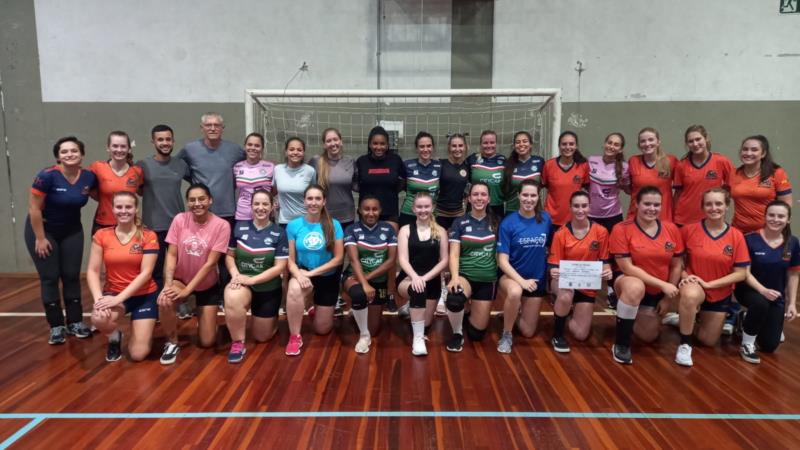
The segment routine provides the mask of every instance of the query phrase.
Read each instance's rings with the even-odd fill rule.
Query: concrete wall
[[[241,141],[244,134],[243,90],[249,88],[362,88],[561,87],[564,91],[563,127],[578,130],[584,154],[599,153],[603,137],[611,130],[621,130],[629,139],[627,154],[635,154],[635,131],[647,125],[660,129],[667,151],[683,154],[682,135],[687,124],[704,123],[712,134],[714,148],[733,158],[741,138],[756,131],[770,137],[777,158],[797,185],[800,180],[800,158],[794,149],[800,137],[796,119],[800,114],[800,49],[796,39],[800,15],[778,15],[778,3],[741,0],[632,2],[490,0],[270,1],[243,0],[238,2],[199,0],[112,2],[100,0],[4,0],[0,16],[0,67],[6,119],[0,130],[8,139],[9,168],[5,157],[0,162],[0,272],[33,271],[21,238],[30,183],[37,170],[52,163],[51,143],[61,135],[76,134],[88,143],[87,162],[104,158],[105,135],[112,129],[126,129],[136,141],[136,158],[150,154],[149,128],[162,121],[175,127],[178,143],[198,137],[199,114],[214,109],[226,116],[226,139]],[[584,63],[579,99],[576,61]],[[95,206],[85,208],[84,223],[88,228]],[[304,61],[309,70],[298,71]]]

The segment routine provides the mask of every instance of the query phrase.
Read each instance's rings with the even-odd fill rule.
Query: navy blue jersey
[[[87,204],[90,191],[97,187],[97,179],[94,173],[87,170],[81,169],[77,181],[73,184],[69,183],[58,166],[52,166],[39,172],[33,182],[31,192],[35,195],[44,198],[44,206],[42,214],[46,228],[53,227],[62,227],[81,226],[81,216],[80,209]]]
[[[350,246],[356,246],[358,253],[359,262],[365,275],[376,269],[384,263],[388,258],[388,248],[397,246],[397,236],[394,230],[387,222],[379,221],[373,228],[369,228],[360,221],[358,221],[348,227],[345,231],[344,243],[345,247]],[[382,282],[386,281],[386,274],[385,274],[370,281],[378,282]],[[349,267],[347,272],[352,273]]]
[[[764,240],[759,231],[745,235],[745,239],[751,259],[751,273],[764,287],[778,291],[783,295],[778,301],[783,304],[787,279],[787,270],[800,271],[800,244],[797,237],[792,236],[789,244],[790,252],[787,258],[783,256],[783,245],[777,248],[770,247]]]
[[[438,160],[432,160],[426,165],[422,165],[417,158],[404,161],[404,166],[406,181],[406,195],[400,211],[402,214],[413,215],[412,205],[416,194],[422,192],[427,192],[432,196],[435,205],[439,191],[440,183],[440,178],[442,171],[442,163]]]
[[[468,213],[453,222],[449,232],[449,241],[460,243],[459,268],[459,273],[471,281],[486,282],[494,282],[497,277],[496,254],[496,239],[495,232],[491,229],[488,216],[480,220]]]
[[[463,212],[466,188],[469,183],[469,167],[465,160],[456,165],[445,158],[440,160],[442,166],[439,184],[439,195],[436,203],[437,211],[456,212]]]
[[[551,228],[551,219],[548,213],[542,211],[542,221],[538,224],[535,218],[528,219],[521,216],[517,211],[505,217],[500,226],[497,252],[508,254],[511,266],[525,279],[534,279],[541,282],[545,280],[547,250],[546,246]]]
[[[281,227],[274,223],[260,230],[255,226],[252,220],[248,221],[238,221],[234,228],[228,249],[233,251],[237,268],[241,274],[249,276],[256,276],[273,267],[276,259],[288,259],[288,243],[285,231]],[[281,278],[278,276],[264,283],[251,286],[254,291],[270,291],[281,287]]]

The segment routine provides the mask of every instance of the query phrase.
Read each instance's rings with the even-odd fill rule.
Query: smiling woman
[[[129,135],[123,131],[111,131],[107,139],[107,150],[109,159],[105,161],[97,161],[91,164],[89,168],[97,177],[98,184],[97,191],[93,196],[98,202],[98,207],[96,212],[92,229],[92,235],[100,228],[112,226],[116,223],[112,210],[112,200],[115,193],[123,191],[135,193],[143,183],[143,172],[141,167],[134,165]]]
[[[279,164],[275,167],[273,189],[277,194],[279,210],[278,223],[284,226],[294,219],[305,214],[304,197],[304,192],[309,185],[316,182],[316,172],[314,168],[304,163],[305,157],[305,142],[296,136],[287,140],[285,144],[285,163]]]

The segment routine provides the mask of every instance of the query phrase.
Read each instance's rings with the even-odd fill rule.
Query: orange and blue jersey
[[[141,238],[134,237],[125,244],[121,243],[117,237],[115,227],[106,227],[98,230],[93,237],[93,242],[103,248],[103,261],[106,271],[106,280],[103,291],[114,294],[120,294],[141,272],[141,264],[145,254],[158,254],[159,246],[157,236],[152,230],[144,229]],[[138,296],[154,293],[158,288],[156,284],[151,277],[146,284],[131,295]]]
[[[57,165],[41,170],[34,179],[31,189],[31,194],[45,199],[42,213],[45,229],[51,228],[68,228],[81,226],[81,208],[86,205],[91,190],[97,187],[97,177],[90,171],[81,169],[78,178],[74,183],[70,183],[64,176],[59,166]]]
[[[785,303],[785,293],[789,271],[800,272],[800,243],[795,235],[790,237],[788,252],[784,252],[784,245],[774,248],[765,241],[760,232],[745,234],[745,239],[751,260],[751,273],[766,289],[772,289],[781,293],[781,297],[775,301],[780,305]]]
[[[627,219],[634,219],[637,209],[636,198],[640,190],[646,186],[654,186],[660,190],[662,197],[661,211],[659,217],[662,221],[673,222],[673,180],[678,163],[678,159],[672,155],[666,155],[669,161],[670,173],[659,173],[655,164],[651,165],[645,162],[642,155],[635,155],[630,158],[628,162],[628,167],[631,185],[631,199],[627,215]]]
[[[613,228],[609,241],[609,254],[615,258],[631,258],[632,263],[650,275],[664,281],[669,281],[670,269],[673,258],[682,256],[684,251],[684,243],[679,230],[677,226],[671,222],[657,221],[658,228],[654,236],[649,236],[639,225],[635,219],[625,221],[618,224]],[[646,293],[656,295],[661,293],[661,289],[655,286],[646,285]]]
[[[131,165],[122,176],[118,176],[110,166],[109,161],[96,161],[90,165],[89,169],[97,176],[98,198],[98,206],[95,217],[95,222],[101,225],[107,226],[116,225],[116,220],[113,214],[112,202],[114,194],[121,191],[127,191],[135,194],[144,181],[143,172],[141,166]]]
[[[704,220],[684,227],[681,230],[686,250],[685,264],[686,270],[689,274],[695,275],[708,282],[719,279],[732,273],[734,267],[746,267],[750,265],[750,258],[744,237],[738,229],[726,224],[726,229],[716,237],[710,236]],[[732,284],[718,288],[706,290],[706,301],[711,303],[723,300],[732,294],[734,286]]]
[[[588,232],[583,238],[579,239],[574,235],[570,222],[555,233],[548,258],[548,265],[552,268],[557,267],[562,260],[575,261],[600,261],[604,263],[609,263],[609,235],[606,228],[592,221]],[[594,298],[596,294],[596,290],[580,290],[584,295]]]
[[[767,204],[778,197],[792,193],[792,187],[784,168],[777,167],[773,175],[761,182],[759,174],[752,177],[747,177],[741,167],[732,174],[730,183],[732,200],[734,200],[735,208],[732,225],[736,227],[744,233],[760,230],[765,225],[765,214]]]
[[[573,192],[580,190],[589,183],[589,167],[586,162],[580,163],[574,162],[566,170],[558,163],[559,157],[548,160],[545,164],[542,177],[542,185],[548,189],[544,209],[551,215],[552,223],[559,226],[563,225],[571,220],[570,198]]]
[[[704,218],[705,214],[701,205],[702,197],[707,190],[716,187],[728,187],[730,183],[730,178],[735,169],[728,158],[717,153],[710,153],[706,161],[698,166],[692,160],[691,156],[687,156],[680,160],[675,171],[675,175],[673,187],[680,192],[678,199],[678,204],[674,205],[674,223],[682,226],[698,222]]]

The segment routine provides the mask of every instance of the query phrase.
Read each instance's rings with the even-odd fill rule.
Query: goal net
[[[433,135],[437,144],[435,157],[446,158],[446,142],[449,135],[457,133],[465,134],[470,153],[479,151],[479,138],[482,130],[494,130],[498,135],[498,152],[508,155],[512,147],[513,134],[518,131],[528,131],[534,138],[533,151],[546,158],[557,153],[557,136],[560,131],[561,89],[411,90],[262,90],[246,90],[245,100],[247,132],[261,132],[265,137],[265,152],[268,159],[283,161],[283,146],[287,138],[297,136],[306,141],[308,158],[321,150],[321,134],[324,129],[332,127],[341,131],[346,151],[355,157],[366,152],[369,130],[380,124],[390,133],[390,147],[396,150],[404,159],[415,157],[414,138],[419,131],[427,131]]]

